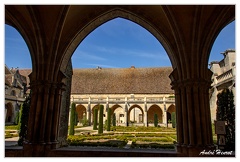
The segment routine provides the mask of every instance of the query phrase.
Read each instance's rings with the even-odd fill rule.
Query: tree
[[[107,117],[107,131],[110,131],[111,123],[111,110],[112,109],[108,108]]]
[[[175,112],[172,112],[171,116],[172,122],[172,128],[175,128],[176,126],[176,117]]]
[[[99,105],[99,121],[98,134],[104,133],[103,132],[103,109],[104,109],[103,105]]]
[[[17,112],[14,120],[14,124],[18,125],[19,121],[20,117],[19,119],[20,114],[20,110],[18,111]]]
[[[29,96],[27,96],[22,106],[20,107],[22,107],[21,110],[22,108],[21,112],[21,116],[19,124],[19,136],[18,145],[21,146],[23,145],[23,142],[27,135],[27,131],[28,121],[30,108],[31,102],[31,90]]]
[[[78,122],[78,114],[75,110],[75,120],[74,125],[77,126]]]
[[[154,126],[157,127],[158,125],[158,118],[157,114],[154,114]]]
[[[73,102],[71,105],[70,118],[70,122],[69,135],[74,135],[75,131],[74,132],[75,122],[75,118],[76,108],[76,104]]]
[[[218,122],[219,121],[226,121],[226,144],[225,149],[227,150],[234,151],[235,149],[235,109],[233,92],[228,89],[224,89],[222,92],[217,95],[217,114],[216,114]]]
[[[114,112],[113,117],[112,121],[114,127],[115,125],[116,127],[116,114]]]
[[[97,126],[98,114],[98,109],[96,107],[94,110],[94,117],[93,130],[97,130]]]
[[[21,124],[21,119],[23,107],[23,104],[20,105],[19,116],[18,125],[17,128],[19,132]]]

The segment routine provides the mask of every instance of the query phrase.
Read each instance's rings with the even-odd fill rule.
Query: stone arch
[[[112,112],[111,110],[111,114],[112,116],[115,112],[116,118],[116,124],[118,124],[125,123],[124,112],[124,111],[123,107],[117,104],[115,106],[114,104],[111,108]]]
[[[14,113],[14,108],[11,102],[7,102],[9,103],[5,104],[5,112],[6,110],[5,122],[12,122]]]
[[[130,123],[132,118],[133,118],[132,122],[136,122],[135,121],[138,123],[144,123],[144,112],[142,107],[138,105],[134,104],[136,105],[132,105],[129,109],[127,115],[128,115],[127,120],[128,123]],[[136,110],[134,111],[132,113],[132,110]]]
[[[146,29],[148,31],[155,37],[164,48],[166,51],[173,66],[174,67],[175,67],[175,63],[174,56],[172,56],[171,48],[169,48],[168,43],[167,43],[163,33],[160,32],[155,29],[154,25],[149,22],[140,15],[138,15],[127,10],[122,8],[117,7],[105,12],[105,13],[100,15],[95,19],[90,22],[82,29],[80,29],[80,31],[72,41],[72,42],[69,46],[65,51],[63,61],[61,65],[60,69],[62,72],[66,68],[67,62],[70,59],[78,45],[83,41],[86,36],[101,25],[113,19],[117,18],[121,18],[126,19],[135,23]]]
[[[184,155],[193,156],[198,156],[199,152],[207,148],[213,149],[213,145],[210,120],[209,103],[209,99],[208,92],[211,73],[207,69],[209,54],[214,41],[221,29],[222,29],[235,18],[235,5],[205,5],[187,6],[163,5],[165,6],[152,7],[153,11],[149,17],[148,12],[139,6],[135,7],[131,6],[126,6],[127,10],[132,8],[133,12],[139,14],[132,14],[140,20],[157,28],[162,35],[163,45],[170,57],[174,70],[170,77],[172,81],[172,86],[176,95],[177,127],[177,150]],[[70,6],[56,6],[53,11],[51,7],[37,6],[26,6],[6,5],[5,16],[6,23],[12,24],[20,31],[30,48],[33,64],[33,72],[30,80],[35,82],[31,85],[33,91],[30,112],[35,115],[31,117],[31,122],[28,128],[28,135],[24,149],[24,155],[29,156],[33,155],[38,156],[47,155],[49,148],[56,148],[58,129],[59,107],[61,106],[62,82],[64,76],[64,72],[72,54],[76,47],[91,30],[95,29],[96,24],[91,23],[99,20],[105,12],[96,12],[97,8],[92,12],[88,12],[88,16],[84,16],[83,23],[84,27],[79,30],[79,34],[75,35],[66,34],[62,32],[67,23],[65,18],[69,16],[70,25],[76,22],[75,14],[84,14],[87,9],[82,6],[83,11],[77,8],[79,12],[70,15]],[[161,29],[157,27],[157,21],[164,25]],[[108,9],[121,8],[125,6],[110,7]],[[107,21],[105,20],[100,20],[98,25]],[[39,129],[35,129],[35,125],[40,125]],[[48,13],[52,13],[52,17],[47,16]],[[66,41],[67,36],[72,40]],[[47,127],[45,123],[50,123]],[[81,39],[77,40],[79,35]],[[75,27],[72,31],[76,31]],[[41,12],[43,10],[48,12]],[[86,27],[89,27],[86,31]]]
[[[153,104],[155,105],[150,106],[150,107],[147,112],[148,114],[148,120],[147,118],[148,122],[149,123],[153,123],[154,121],[154,114],[157,114],[159,123],[162,123],[163,121],[163,112],[159,105]]]
[[[94,109],[98,109],[98,116],[99,114],[99,104],[94,105],[91,109],[91,124],[93,124],[94,120]]]
[[[172,112],[176,112],[176,110],[175,105],[171,104],[167,109],[167,121],[171,120],[171,116]]]
[[[79,122],[84,119],[84,116],[85,118],[87,114],[87,110],[85,106],[81,105],[77,105],[76,107],[76,111],[78,116],[78,120]]]

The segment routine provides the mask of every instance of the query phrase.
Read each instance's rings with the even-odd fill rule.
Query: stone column
[[[199,156],[199,153],[204,150],[207,151],[215,149],[213,144],[213,140],[212,133],[210,112],[209,99],[209,93],[208,93],[210,86],[210,81],[204,78],[181,80],[176,77],[176,74],[173,72],[170,76],[172,81],[171,85],[175,92],[176,115],[177,127],[177,151],[187,156]]]
[[[42,80],[40,81],[32,81],[30,85],[32,92],[28,124],[27,137],[23,144],[24,150],[24,156],[43,156],[47,154],[49,149],[54,149],[57,147],[58,141],[59,120],[60,116],[60,111],[62,95],[64,84],[62,83],[51,82],[47,80]]]
[[[124,114],[125,118],[125,126],[128,126],[129,125],[128,120],[128,106],[126,102],[125,104],[125,110]]]
[[[163,113],[163,123],[165,123],[166,128],[168,124],[167,117],[166,103],[166,99],[164,95],[163,100],[163,110],[164,108]]]
[[[91,104],[88,104],[87,108],[86,115],[88,122],[89,127],[91,124]]]
[[[61,107],[60,114],[59,131],[58,139],[59,143],[58,147],[66,146],[68,143],[67,144],[68,128],[69,118],[70,100],[71,90],[72,76],[73,72],[72,70],[72,66],[71,59],[68,64],[67,68],[65,72],[66,79],[65,84],[66,82],[66,90],[63,92],[62,97]]]
[[[147,114],[147,104],[145,102],[144,107],[145,105],[144,112],[144,126],[148,127]]]
[[[166,104],[164,102],[164,114],[165,126],[168,127],[167,113]]]

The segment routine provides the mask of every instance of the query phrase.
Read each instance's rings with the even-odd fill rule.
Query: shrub
[[[69,135],[74,135],[75,131],[74,133],[75,119],[76,105],[75,103],[72,103],[71,106],[70,118],[70,122]]]
[[[176,121],[175,112],[172,112],[171,116],[172,122],[172,128],[175,128],[176,126]]]
[[[17,125],[18,125],[19,121],[20,112],[18,110],[17,112],[14,120],[14,124]]]
[[[112,109],[108,108],[107,117],[107,131],[110,131],[111,123],[111,110]]]
[[[226,121],[227,125],[226,126],[226,144],[225,149],[228,150],[235,151],[235,112],[234,97],[232,91],[228,90],[230,89],[225,89],[221,93],[217,95],[218,100],[217,101],[217,120],[220,121]]]
[[[80,119],[80,123],[83,125],[81,126],[88,126],[88,122],[89,123],[86,117],[86,115],[84,115],[82,119],[81,121]]]
[[[114,112],[113,117],[112,121],[114,127],[115,125],[116,127],[116,114]]]
[[[99,121],[98,134],[104,133],[103,132],[103,109],[104,109],[103,105],[100,105],[99,108]]]
[[[154,114],[154,126],[157,127],[158,125],[158,118],[157,114]]]
[[[28,121],[30,108],[31,102],[31,90],[29,96],[27,96],[23,104],[22,109],[21,117],[20,121],[19,130],[19,136],[18,145],[21,146],[23,145],[23,142],[27,135],[27,131]]]
[[[94,117],[93,130],[97,130],[97,126],[98,114],[98,109],[95,108],[94,111]]]

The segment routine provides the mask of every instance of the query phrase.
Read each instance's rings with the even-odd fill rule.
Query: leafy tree
[[[104,133],[103,132],[103,109],[104,109],[103,105],[100,105],[99,108],[99,121],[98,134]]]
[[[31,102],[31,90],[29,96],[27,96],[22,106],[20,107],[22,107],[21,110],[22,108],[21,113],[21,118],[19,124],[19,136],[18,145],[21,146],[23,145],[23,142],[27,135],[27,131],[28,121],[30,108]]]
[[[158,125],[158,118],[157,114],[154,114],[154,126],[157,127]]]
[[[176,117],[175,112],[172,112],[171,116],[172,122],[172,128],[175,128],[176,126]]]
[[[71,105],[70,118],[70,122],[69,135],[74,135],[75,131],[74,132],[75,120],[76,108],[76,104],[73,102]]]
[[[107,114],[107,131],[110,131],[111,123],[111,109],[109,107]]]
[[[226,144],[225,149],[228,150],[234,151],[235,149],[235,109],[233,92],[228,89],[224,89],[222,92],[217,95],[218,100],[217,101],[217,114],[216,114],[218,122],[219,121],[226,121]]]

